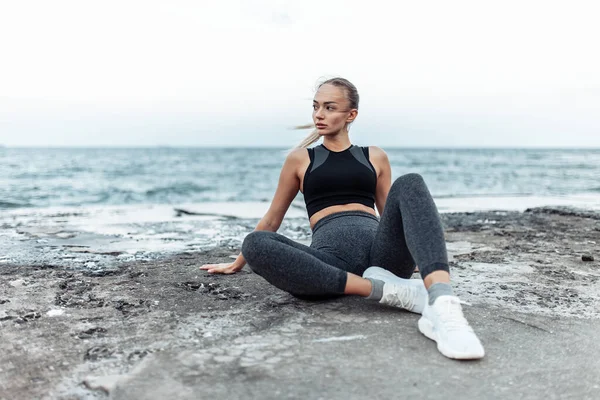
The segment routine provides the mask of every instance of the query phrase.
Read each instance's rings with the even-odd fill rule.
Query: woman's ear
[[[347,118],[346,122],[349,123],[353,122],[356,118],[358,114],[358,110],[357,109],[353,109],[349,112],[349,116]]]

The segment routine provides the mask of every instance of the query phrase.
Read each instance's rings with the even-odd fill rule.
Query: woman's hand
[[[241,270],[244,265],[239,266],[234,263],[222,263],[218,264],[206,264],[200,267],[201,270],[206,270],[210,273],[231,274],[235,273]]]

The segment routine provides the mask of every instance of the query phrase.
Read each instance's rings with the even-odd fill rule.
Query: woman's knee
[[[257,257],[268,244],[269,239],[273,232],[267,231],[253,231],[246,236],[243,241],[241,251],[243,256],[249,264],[255,261]]]
[[[392,185],[390,190],[399,191],[404,191],[408,189],[419,187],[424,187],[425,183],[423,178],[420,174],[416,173],[408,173],[397,178]]]

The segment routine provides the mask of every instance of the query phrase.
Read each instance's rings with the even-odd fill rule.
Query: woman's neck
[[[339,152],[345,150],[351,146],[351,142],[348,136],[348,132],[341,132],[334,136],[325,136],[323,140],[323,145],[331,151]]]

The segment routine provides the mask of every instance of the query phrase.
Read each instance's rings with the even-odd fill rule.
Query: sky
[[[349,132],[354,144],[402,147],[600,147],[600,53],[598,49],[600,3],[593,1],[494,1],[266,0],[126,1],[53,1],[0,2],[0,145],[11,146],[293,146],[310,132],[293,130],[293,126],[310,123],[314,92],[319,80],[339,75],[355,83],[361,97],[359,115]]]

